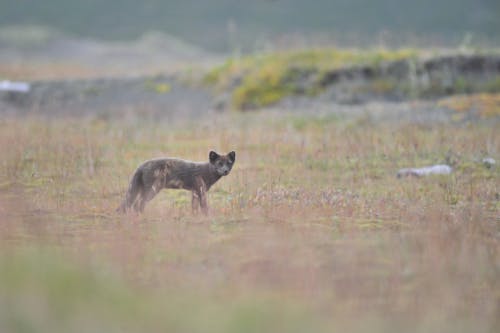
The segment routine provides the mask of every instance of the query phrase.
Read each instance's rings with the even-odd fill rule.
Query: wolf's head
[[[210,151],[209,155],[209,159],[210,163],[214,166],[216,171],[219,176],[224,176],[228,175],[232,168],[235,162],[235,153],[236,152],[232,151],[226,155],[220,155],[214,151]]]

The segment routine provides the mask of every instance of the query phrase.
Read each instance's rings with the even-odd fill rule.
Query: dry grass
[[[222,115],[193,124],[139,123],[93,120],[4,119],[0,121],[0,219],[2,251],[0,262],[0,329],[4,331],[101,331],[249,332],[359,331],[364,332],[491,332],[499,330],[500,272],[499,169],[486,169],[475,160],[487,155],[497,158],[500,141],[495,122],[458,126],[452,125],[372,124],[368,122],[315,116],[307,117],[268,113],[264,114]],[[208,195],[212,214],[208,217],[190,215],[190,195],[181,191],[164,191],[147,206],[144,216],[120,216],[113,213],[123,196],[131,173],[142,160],[163,155],[203,160],[210,149],[237,151],[237,162],[230,176],[217,183]],[[396,179],[397,168],[444,162],[453,161],[456,170],[452,176],[423,179]]]
[[[477,94],[456,96],[443,100],[439,103],[440,105],[451,109],[461,113],[463,119],[467,116],[472,113],[481,118],[494,118],[500,116],[500,94]]]
[[[18,63],[4,63],[0,64],[0,79],[19,80],[26,80],[30,81],[39,80],[43,80],[64,79],[69,77],[76,78],[89,78],[98,77],[100,73],[99,69],[91,68],[75,63],[24,63],[20,62]]]

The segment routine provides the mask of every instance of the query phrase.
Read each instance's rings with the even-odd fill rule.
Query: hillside
[[[356,110],[345,106],[358,105],[357,109],[363,110],[363,105],[374,103],[413,102],[421,100],[432,102],[423,108],[432,109],[437,113],[450,107],[434,100],[457,95],[473,95],[472,102],[468,99],[451,105],[451,109],[459,111],[472,111],[474,116],[499,116],[498,106],[500,89],[500,56],[497,52],[425,56],[422,50],[357,50],[324,49],[296,52],[272,53],[229,60],[205,72],[186,70],[171,74],[111,77],[101,77],[86,79],[31,80],[29,92],[0,92],[0,112],[22,114],[31,113],[55,115],[90,115],[121,117],[140,113],[141,117],[155,118],[195,118],[201,115],[209,115],[214,111],[235,110],[242,111],[275,108],[287,110],[327,110],[338,114],[340,110]],[[481,98],[481,93],[490,95]]]

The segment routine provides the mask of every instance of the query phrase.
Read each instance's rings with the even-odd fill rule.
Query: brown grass
[[[468,114],[472,113],[481,118],[494,118],[500,116],[500,94],[490,94],[485,93],[481,94],[477,94],[457,96],[442,100],[439,104],[444,107],[446,107],[461,113],[464,117]]]
[[[0,64],[0,79],[19,80],[29,80],[27,81],[40,80],[63,79],[70,77],[75,78],[90,78],[99,76],[100,70],[87,67],[80,64],[72,63],[29,63],[6,63]]]
[[[494,122],[459,126],[451,125],[373,124],[361,121],[267,113],[243,115],[222,115],[193,124],[140,123],[93,120],[4,119],[0,121],[0,215],[3,264],[29,248],[42,248],[55,260],[66,260],[86,274],[106,275],[103,292],[107,296],[108,284],[124,283],[134,314],[115,314],[109,322],[133,320],[129,331],[233,331],[254,332],[302,331],[459,332],[492,332],[499,329],[500,273],[499,169],[487,169],[475,161],[485,155],[498,157],[500,139]],[[164,191],[147,206],[144,216],[121,216],[113,213],[123,196],[131,173],[141,161],[157,156],[176,156],[203,161],[212,147],[223,152],[237,150],[237,162],[231,174],[216,184],[209,194],[210,217],[192,216],[188,192]],[[453,176],[421,179],[396,179],[397,168],[444,162],[452,156],[455,164]],[[16,292],[8,300],[22,309],[15,315],[30,323],[37,323],[38,306],[24,306]],[[78,327],[81,318],[68,314],[67,325]],[[98,327],[103,318],[86,319],[87,327]],[[53,331],[42,321],[37,331]],[[73,306],[79,295],[63,299]],[[0,289],[11,285],[0,279]],[[0,297],[0,306],[6,306],[5,298]],[[28,259],[40,255],[29,252]],[[89,301],[88,311],[96,306]],[[7,329],[19,326],[3,324]]]

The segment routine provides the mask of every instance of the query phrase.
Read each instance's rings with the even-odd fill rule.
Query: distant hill
[[[498,42],[500,29],[500,1],[496,0],[311,0],[258,0],[250,1],[228,0],[145,0],[141,1],[123,0],[26,0],[20,1],[0,0],[0,27],[12,25],[43,25],[80,37],[90,37],[127,40],[134,39],[149,31],[160,31],[176,36],[214,51],[226,51],[241,47],[251,49],[277,37],[299,38],[303,36],[324,36],[340,41],[365,43],[376,38],[402,39],[411,38],[420,39],[433,38],[444,43],[457,43],[467,35],[475,39],[486,38]]]

